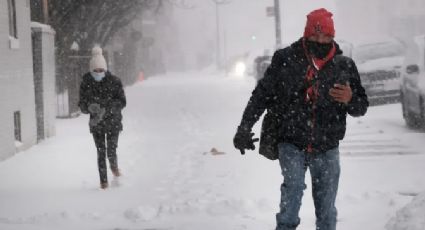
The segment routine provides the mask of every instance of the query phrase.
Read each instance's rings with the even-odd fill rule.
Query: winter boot
[[[112,174],[116,177],[120,177],[121,176],[121,172],[120,172],[119,168],[111,168]]]
[[[107,189],[109,186],[110,185],[106,182],[102,183],[100,185],[101,190],[102,189]]]

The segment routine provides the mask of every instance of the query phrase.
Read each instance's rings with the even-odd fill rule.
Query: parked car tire
[[[407,126],[410,128],[416,129],[421,128],[424,126],[424,110],[423,101],[421,98],[421,114],[419,115],[417,115],[411,111],[410,111],[406,105],[406,103],[405,98],[404,98],[402,93],[401,92],[400,96],[402,108],[403,117],[405,121]]]

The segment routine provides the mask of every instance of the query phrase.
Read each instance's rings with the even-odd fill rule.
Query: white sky
[[[274,48],[275,42],[274,18],[266,16],[266,6],[273,6],[273,0],[233,0],[228,4],[220,6],[220,36],[222,52],[226,49],[228,58],[235,55],[240,55],[250,50],[254,50],[257,53],[262,53],[265,48]],[[210,0],[187,1],[196,6],[190,10],[176,9],[175,13],[176,21],[181,32],[180,37],[182,48],[189,55],[205,49],[215,52],[214,47],[216,41],[215,6]],[[281,1],[282,32],[283,42],[287,44],[296,40],[301,37],[304,29],[307,14],[312,10],[323,7],[331,11],[335,10],[335,5],[334,0],[293,0],[291,1]],[[251,38],[255,36],[255,41]]]

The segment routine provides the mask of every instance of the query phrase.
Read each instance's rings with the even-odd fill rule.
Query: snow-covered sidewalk
[[[128,105],[124,112],[124,131],[120,137],[118,152],[119,164],[124,176],[118,180],[113,180],[111,188],[105,191],[98,189],[99,185],[94,144],[88,129],[86,115],[75,119],[57,121],[57,136],[0,163],[0,229],[44,229],[108,229],[243,230],[274,229],[280,194],[279,190],[282,179],[278,163],[267,160],[255,152],[248,152],[244,157],[232,147],[232,139],[251,91],[256,83],[251,79],[226,78],[219,76],[204,76],[198,73],[184,75],[178,74],[153,78],[126,89]],[[415,195],[425,190],[425,152],[421,145],[425,139],[425,133],[407,129],[401,115],[401,106],[397,104],[370,108],[365,118],[349,119],[347,136],[341,146],[341,158],[342,172],[337,203],[339,214],[338,228],[346,230],[384,230],[387,222],[396,215],[396,211],[411,201]],[[300,230],[308,230],[314,227],[314,208],[308,179],[302,209]],[[211,154],[212,147],[225,154]],[[259,124],[254,128],[259,135]]]

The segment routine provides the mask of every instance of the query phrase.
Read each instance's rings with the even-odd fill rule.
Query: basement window
[[[16,111],[15,113],[14,111],[14,128],[15,142],[22,142],[21,124],[21,115],[20,111]]]

